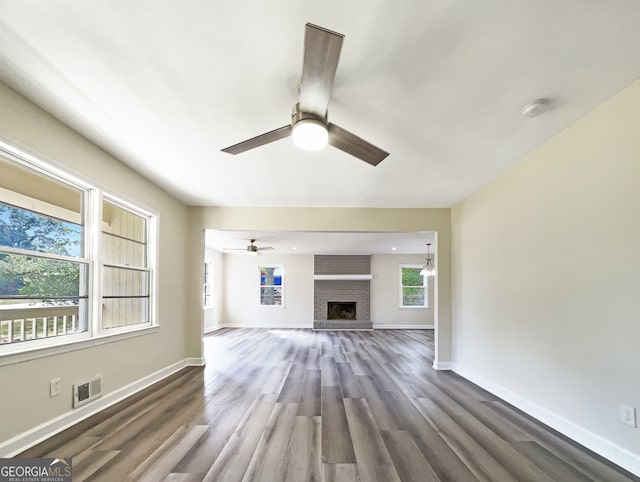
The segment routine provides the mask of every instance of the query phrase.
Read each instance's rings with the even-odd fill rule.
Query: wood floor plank
[[[344,398],[360,398],[364,396],[357,381],[350,364],[348,363],[336,363],[341,390]]]
[[[392,379],[388,374],[381,366],[381,364],[373,360],[369,360],[367,361],[363,361],[364,365],[367,367],[371,377],[375,382],[382,390],[391,391],[395,391],[400,390],[395,380]]]
[[[406,428],[403,422],[401,414],[398,412],[398,408],[391,397],[390,392],[380,389],[374,382],[372,377],[364,376],[357,376],[356,378],[369,407],[373,414],[377,425],[379,429],[390,430],[401,430]]]
[[[219,456],[209,470],[203,480],[211,482],[222,480],[241,480],[247,468],[273,409],[276,403],[276,395],[261,395],[255,402],[227,443]]]
[[[499,461],[494,458],[481,446],[435,403],[429,399],[415,399],[416,405],[426,416],[458,456],[468,467],[478,479],[491,481],[496,480],[507,482],[517,482],[516,478],[505,469]]]
[[[401,480],[432,482],[439,482],[440,479],[432,467],[427,461],[410,434],[406,431],[391,431],[383,430],[381,433],[383,440]]]
[[[321,417],[296,416],[294,423],[291,436],[284,461],[288,462],[285,476],[283,480],[287,482],[310,481],[320,481],[322,476],[321,465]]]
[[[537,482],[553,482],[553,478],[548,475],[536,465],[525,457],[510,444],[502,439],[474,417],[470,415],[461,415],[452,417],[459,426],[466,432],[491,455],[494,459],[499,460],[500,464],[520,481]]]
[[[415,380],[410,373],[396,367],[395,363],[384,363],[379,366],[386,372],[388,376],[392,378],[401,391],[409,398],[414,398],[425,397],[426,395],[423,391],[419,389],[415,383]]]
[[[347,464],[356,462],[353,446],[345,411],[345,407],[340,388],[338,387],[322,387],[321,394],[322,434],[322,463],[339,464],[345,463]]]
[[[194,473],[172,473],[162,480],[165,482],[201,482],[204,474]]]
[[[323,475],[322,482],[361,482],[357,472],[357,468],[356,464],[322,464]]]
[[[427,423],[423,423],[410,427],[408,431],[412,436],[414,441],[441,481],[472,482],[480,480],[475,476],[464,462],[454,451],[431,425]]]
[[[276,403],[242,480],[247,481],[264,481],[268,480],[279,481],[284,480],[290,460],[285,458],[292,432],[298,409],[297,403]]]
[[[145,482],[155,482],[166,477],[185,455],[210,427],[202,424],[195,426],[182,426],[131,473],[131,478]]]
[[[223,449],[229,439],[251,407],[251,400],[247,400],[241,403],[221,405],[209,410],[207,416],[197,419],[196,423],[209,425],[210,429],[199,439],[173,470],[178,473],[200,473],[204,474],[208,471]]]
[[[262,394],[278,394],[280,393],[290,371],[291,365],[283,362],[280,366],[273,367],[270,373],[260,392]]]
[[[82,481],[87,480],[98,470],[111,463],[121,452],[117,450],[95,450],[89,449],[72,457],[72,469],[73,481]]]
[[[368,367],[357,352],[347,352],[345,356],[350,364],[353,371],[356,376],[370,376],[371,374]]]
[[[73,457],[86,450],[90,449],[96,445],[102,440],[101,437],[95,436],[80,436],[75,439],[71,440],[65,444],[64,454],[59,452],[61,451],[57,448],[44,455],[44,457],[61,458]]]
[[[346,363],[347,361],[341,345],[337,344],[333,344],[333,351],[336,364],[337,363]]]
[[[346,356],[347,354],[352,353],[357,351],[355,346],[351,340],[344,334],[340,336],[340,345],[342,349]]]
[[[306,373],[303,384],[301,398],[298,409],[298,415],[313,416],[321,416],[321,370],[307,370]]]
[[[360,478],[364,481],[394,482],[401,481],[389,454],[373,417],[364,399],[345,399],[344,403],[354,448]]]
[[[302,382],[306,373],[306,366],[302,364],[293,364],[291,367],[277,401],[281,403],[298,403],[300,400],[303,386]]]
[[[590,482],[592,479],[575,469],[564,461],[536,443],[526,441],[524,442],[514,442],[514,448],[524,455],[535,464],[540,467],[544,467],[546,471],[553,480],[565,482]]]
[[[306,366],[307,370],[320,370],[321,350],[314,348],[310,348]]]
[[[321,381],[321,385],[324,387],[336,387],[340,386],[340,382],[338,376],[337,368],[336,367],[335,358],[331,356],[322,357],[321,364],[321,370],[322,374]]]

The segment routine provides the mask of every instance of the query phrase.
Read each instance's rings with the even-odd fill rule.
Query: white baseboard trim
[[[375,329],[403,329],[401,330],[410,329],[434,329],[434,325],[419,325],[397,324],[374,324],[373,327]]]
[[[108,393],[88,404],[66,412],[18,435],[0,444],[0,458],[12,457],[93,415],[113,405],[188,366],[202,366],[204,358],[187,358],[155,372],[112,392]]]
[[[309,323],[299,324],[279,323],[262,324],[256,323],[225,323],[220,325],[220,328],[252,328],[275,329],[284,329],[288,328],[295,329],[313,329],[313,323],[311,322]]]
[[[213,328],[204,331],[205,334],[211,332],[224,328],[254,328],[277,329],[284,329],[288,328],[295,329],[313,329],[313,323],[307,324],[298,324],[276,323],[270,324],[244,323],[224,323]],[[418,325],[396,324],[374,324],[372,329],[434,329],[434,325]]]
[[[434,361],[433,365],[432,365],[435,370],[451,370],[452,368],[452,362],[450,362]]]
[[[451,363],[453,371],[466,379],[483,388],[557,431],[636,475],[640,476],[640,454],[636,454],[586,429],[543,407],[532,402],[509,390],[455,363]]]
[[[211,327],[204,328],[203,332],[206,334],[217,331],[225,327],[222,325],[215,325]]]
[[[185,359],[186,366],[195,366],[199,367],[204,366],[206,365],[206,361],[204,357],[193,357],[189,358]]]

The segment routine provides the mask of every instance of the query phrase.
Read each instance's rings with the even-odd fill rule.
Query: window
[[[83,220],[83,198],[85,193],[80,189],[55,179],[44,177],[40,173],[20,167],[0,157],[0,345],[65,335],[79,334],[87,331],[88,268],[90,262],[85,256],[85,230]]]
[[[400,307],[409,308],[428,308],[427,289],[427,277],[420,274],[423,266],[419,265],[400,265]]]
[[[148,265],[147,241],[148,229],[148,217],[125,206],[112,199],[104,199],[102,213],[102,329],[108,329],[150,322],[150,293],[151,271]]]
[[[152,325],[153,244],[148,236],[156,218],[138,209],[39,161],[0,144],[0,355],[95,337],[112,329],[144,324]]]
[[[213,305],[212,291],[213,287],[213,273],[212,275],[213,264],[210,260],[204,263],[203,271],[204,275],[203,280],[203,307],[212,307]]]
[[[260,266],[260,306],[283,306],[284,293],[283,292],[283,268],[280,266]]]

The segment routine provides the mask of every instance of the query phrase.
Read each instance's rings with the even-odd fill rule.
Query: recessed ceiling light
[[[295,246],[291,248],[294,250],[298,250],[299,249]]]
[[[393,251],[396,251],[397,249],[398,248],[394,246],[390,249]]]

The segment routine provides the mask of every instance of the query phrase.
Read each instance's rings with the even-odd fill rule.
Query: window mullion
[[[90,286],[91,290],[90,301],[90,326],[91,336],[95,336],[101,333],[101,325],[102,311],[101,307],[102,291],[101,277],[102,277],[101,253],[102,235],[101,237],[102,203],[102,192],[97,189],[92,189],[88,197],[87,220],[86,218],[88,238],[87,242],[91,261],[91,268]]]
[[[6,246],[0,246],[0,252],[7,254],[15,254],[24,256],[44,258],[82,264],[82,263],[87,264],[90,260],[87,258],[61,255],[39,251],[34,251]]]
[[[114,268],[122,269],[125,270],[140,271],[150,273],[151,269],[145,267],[141,267],[133,265],[124,264],[112,263],[102,263],[103,267]]]

